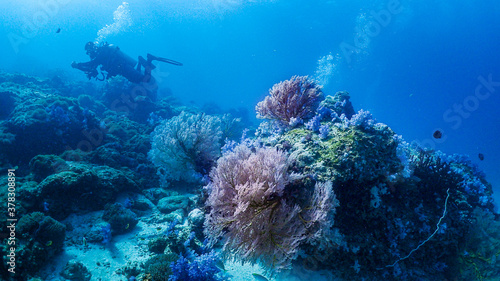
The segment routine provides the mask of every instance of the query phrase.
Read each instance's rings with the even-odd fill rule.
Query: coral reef
[[[113,234],[122,234],[130,231],[136,226],[138,222],[137,217],[131,210],[127,209],[120,203],[116,203],[114,204],[106,205],[102,218],[109,223]]]
[[[73,212],[81,210],[96,210],[101,209],[108,203],[114,201],[119,193],[125,191],[138,191],[138,187],[136,183],[127,176],[124,172],[105,166],[93,166],[88,164],[69,162],[58,162],[62,170],[56,173],[49,175],[33,187],[27,185],[20,188],[18,192],[24,199],[23,204],[27,204],[28,209],[42,211],[53,216],[58,219],[63,219]],[[38,167],[39,159],[43,159],[38,156],[32,162],[34,167]]]
[[[69,261],[64,268],[60,275],[66,279],[68,280],[75,281],[90,281],[92,276],[88,269],[82,264],[83,263],[73,261]]]
[[[39,182],[41,181],[50,175],[54,174],[61,171],[69,169],[69,165],[61,157],[54,155],[37,155],[30,160],[29,165],[30,169],[34,176],[34,180]]]
[[[96,272],[105,268],[114,280],[227,280],[222,261],[230,259],[258,264],[274,277],[307,279],[322,273],[329,280],[496,280],[500,270],[500,219],[493,209],[492,188],[481,171],[467,158],[410,146],[388,126],[377,122],[367,110],[355,111],[347,91],[324,97],[320,87],[308,78],[295,76],[273,86],[266,98],[256,106],[258,116],[264,119],[252,138],[242,126],[250,126],[244,110],[233,110],[230,115],[213,104],[204,106],[205,113],[192,106],[176,106],[171,95],[159,100],[152,96],[131,93],[131,84],[115,78],[102,90],[86,83],[66,81],[60,76],[44,79],[15,74],[0,73],[0,169],[16,168],[17,253],[18,280],[47,280],[53,272],[70,281],[100,278]],[[63,249],[66,253],[108,254],[109,260],[88,264],[77,255],[71,263],[59,265],[58,273],[48,266]],[[6,256],[9,251],[6,238],[1,240],[0,254]],[[10,280],[3,262],[0,278]],[[6,224],[1,224],[0,233],[9,233]],[[7,189],[0,189],[0,196],[7,197]],[[124,260],[113,258],[125,251]],[[4,172],[0,180],[8,181]]]
[[[189,199],[187,196],[181,195],[177,195],[175,196],[171,196],[160,199],[157,205],[159,210],[164,213],[169,213],[176,210],[180,209],[186,211],[189,204]]]
[[[16,244],[11,244],[3,243],[0,249],[0,254],[6,258],[10,248],[15,245],[17,249],[15,258],[16,264],[16,269],[18,280],[24,280],[29,276],[38,272],[42,267],[48,263],[58,254],[62,251],[66,228],[63,224],[50,217],[38,212],[34,212],[24,216],[19,220],[16,231],[19,235],[16,239]],[[7,272],[6,263],[2,263],[0,276],[3,276],[7,281]]]
[[[77,147],[79,141],[86,138],[82,132],[91,127],[97,127],[99,123],[93,114],[79,106],[78,101],[73,98],[59,96],[51,93],[35,91],[27,93],[19,89],[9,88],[12,94],[16,96],[16,101],[15,106],[12,110],[9,118],[4,125],[4,133],[9,133],[15,135],[15,143],[9,146],[2,147],[1,151],[10,161],[15,163],[20,161],[27,162],[33,157],[39,154],[57,154],[61,153],[70,147]],[[32,138],[35,134],[38,138]]]
[[[206,233],[214,245],[221,237],[226,254],[243,261],[258,262],[275,272],[288,267],[304,267],[311,271],[325,270],[336,272],[340,279],[355,278],[370,280],[428,280],[461,278],[460,272],[481,269],[482,276],[495,271],[495,257],[500,249],[494,243],[491,251],[476,247],[473,254],[458,250],[457,246],[469,241],[477,245],[467,233],[471,234],[475,208],[490,215],[483,225],[496,223],[497,219],[493,216],[492,188],[473,164],[462,158],[409,146],[385,124],[377,123],[369,112],[361,110],[355,114],[346,92],[340,92],[332,97],[326,97],[307,123],[275,127],[263,122],[257,133],[257,140],[247,140],[223,155],[210,175],[212,181],[206,188],[209,193],[207,204]],[[248,160],[265,151],[285,155],[279,160]],[[328,195],[311,195],[314,186],[317,194],[331,194],[328,202],[307,204],[305,198],[324,198]],[[322,206],[315,216],[305,216],[311,207]],[[332,190],[317,188],[328,183]],[[303,237],[313,232],[320,238]],[[315,219],[315,229],[306,224]],[[482,256],[488,265],[479,265]],[[251,169],[244,169],[247,161],[251,163]],[[268,172],[276,177],[263,178]],[[256,143],[269,148],[253,147]],[[283,167],[279,172],[274,167]]]
[[[144,266],[145,272],[150,274],[150,280],[155,281],[168,281],[171,275],[172,275],[172,271],[171,264],[178,260],[178,255],[173,253],[169,253],[167,254],[161,254],[154,256],[147,261]]]
[[[479,208],[475,208],[472,213],[472,223],[467,234],[466,234],[464,243],[458,245],[460,250],[459,255],[459,263],[462,270],[462,278],[468,280],[494,280],[500,276],[500,259],[497,258],[500,254],[500,222],[492,213]]]

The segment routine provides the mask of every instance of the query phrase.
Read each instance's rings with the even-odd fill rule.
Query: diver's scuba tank
[[[119,47],[111,44],[107,46],[112,50],[114,61],[117,62],[118,65],[122,65],[124,64],[133,67],[137,64],[137,60],[134,59],[128,55],[121,51]]]

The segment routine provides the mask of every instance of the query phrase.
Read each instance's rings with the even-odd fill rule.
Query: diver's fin
[[[147,56],[147,60],[150,62],[155,60],[168,63],[171,64],[179,66],[182,66],[183,64],[179,62],[169,59],[159,57],[152,55],[148,53]]]
[[[137,70],[140,71],[141,67],[141,65],[146,69],[153,70],[157,67],[155,66],[154,66],[150,60],[147,60],[147,61],[141,56],[139,56],[139,62],[137,66]]]

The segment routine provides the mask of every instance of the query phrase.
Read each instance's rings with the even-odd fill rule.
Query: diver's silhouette
[[[124,77],[133,83],[150,82],[151,78],[151,71],[156,68],[151,62],[156,60],[180,66],[183,64],[169,59],[157,57],[147,53],[147,60],[140,56],[138,58],[138,62],[123,52],[118,47],[111,44],[105,43],[103,45],[99,46],[92,42],[88,42],[85,46],[86,53],[89,55],[91,60],[88,62],[80,63],[72,62],[71,67],[84,71],[89,79],[94,78],[101,81],[115,76],[120,75]],[[107,75],[102,74],[102,78],[98,78],[99,73],[97,69],[99,65],[102,65],[101,70],[106,71]],[[144,73],[141,72],[141,66],[144,67]]]

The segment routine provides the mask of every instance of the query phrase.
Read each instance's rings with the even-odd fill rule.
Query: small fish
[[[257,273],[252,273],[252,276],[256,279],[254,280],[263,281],[269,281],[269,279],[262,275]]]
[[[433,134],[433,137],[436,139],[440,139],[442,136],[442,132],[440,130],[436,130]]]
[[[484,159],[484,154],[480,153],[479,152],[478,157],[482,162]]]
[[[47,247],[51,246],[53,243],[52,241],[48,241],[46,244]]]
[[[130,225],[131,224],[127,224],[125,228],[125,229],[129,229]]]
[[[84,247],[87,247],[87,241],[85,237],[83,237],[83,243]]]
[[[61,29],[62,28],[58,28],[56,32],[56,33],[60,33]]]

